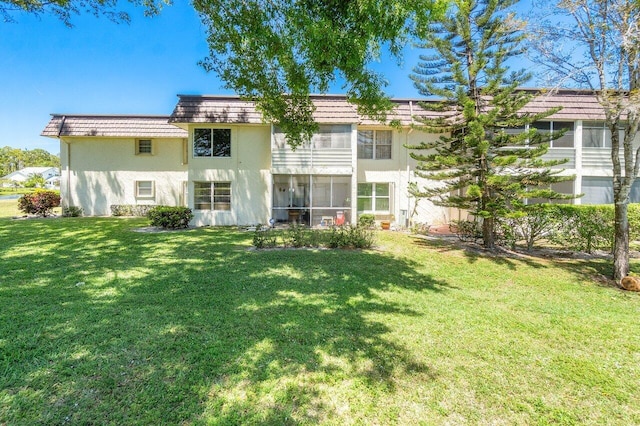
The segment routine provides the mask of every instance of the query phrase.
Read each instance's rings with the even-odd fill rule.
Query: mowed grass
[[[211,228],[152,234],[132,231],[147,224],[143,219],[63,218],[36,220],[0,219],[0,424],[277,424],[463,424],[640,424],[640,297],[599,283],[597,276],[607,272],[608,262],[561,259],[504,259],[394,232],[380,232],[377,249],[365,251],[300,250],[250,250],[251,232]]]

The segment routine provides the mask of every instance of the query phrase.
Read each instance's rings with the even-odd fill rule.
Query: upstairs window
[[[314,149],[349,149],[351,146],[351,125],[320,125],[317,133],[314,134],[311,140],[312,145]]]
[[[153,150],[152,140],[148,139],[141,139],[136,141],[136,155],[151,155]]]
[[[584,121],[582,129],[582,143],[584,148],[611,148],[611,131],[606,126],[604,122],[591,121]]]
[[[574,148],[574,122],[560,122],[554,121],[548,122],[538,121],[540,122],[535,122],[530,126],[537,129],[538,132],[543,133],[566,131],[563,135],[550,141],[550,148]]]
[[[363,130],[358,132],[358,159],[391,159],[392,133],[390,130]]]
[[[193,147],[194,157],[231,157],[231,129],[212,129],[196,128],[194,131],[194,149]]]

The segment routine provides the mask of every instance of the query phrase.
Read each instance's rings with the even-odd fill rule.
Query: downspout
[[[59,140],[65,143],[67,148],[66,151],[66,197],[63,201],[63,203],[66,207],[70,207],[69,200],[71,196],[71,188],[70,181],[71,177],[70,174],[71,146],[70,142],[68,142],[62,139],[62,131],[67,117],[63,115],[59,126],[57,136]]]

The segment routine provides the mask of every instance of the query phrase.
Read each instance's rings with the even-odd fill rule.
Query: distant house
[[[62,165],[61,192],[63,204],[81,207],[87,215],[109,215],[111,205],[184,205],[194,210],[194,226],[298,222],[313,226],[337,222],[355,223],[361,213],[373,214],[377,220],[392,220],[403,226],[410,222],[445,223],[463,216],[465,212],[437,206],[426,200],[415,201],[408,193],[409,184],[435,185],[414,174],[418,163],[410,157],[406,146],[436,141],[440,136],[417,129],[415,117],[439,114],[423,110],[417,99],[397,99],[386,124],[360,115],[344,96],[312,96],[315,107],[314,117],[320,129],[308,143],[292,151],[279,127],[265,120],[253,103],[234,96],[203,96],[181,95],[171,116],[54,114],[41,135],[59,139]],[[564,108],[543,121],[532,124],[541,132],[566,130],[563,136],[553,141],[545,159],[568,159],[562,174],[575,176],[574,180],[553,185],[558,192],[585,195],[570,202],[578,204],[612,203],[611,136],[604,124],[604,112],[591,93],[575,89],[538,95],[522,112],[535,114],[559,106]],[[631,201],[640,202],[640,184],[639,180],[631,192]]]
[[[60,170],[55,167],[25,167],[25,168],[15,171],[6,175],[1,178],[4,180],[11,181],[21,183],[25,182],[34,176],[41,176],[45,181],[60,176]]]

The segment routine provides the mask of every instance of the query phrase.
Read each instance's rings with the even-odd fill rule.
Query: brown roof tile
[[[168,123],[168,116],[127,116],[105,115],[73,115],[53,114],[51,119],[43,131],[41,135],[50,137],[71,136],[122,137],[184,138],[188,136],[186,131]]]
[[[265,124],[262,115],[251,101],[242,100],[237,96],[179,95],[179,100],[171,116],[119,116],[97,115],[68,115],[54,114],[41,135],[50,137],[67,136],[140,137],[187,137],[187,132],[171,123],[214,123]],[[522,89],[540,94],[524,108],[523,112],[538,113],[560,105],[563,109],[548,118],[555,120],[604,120],[604,114],[594,95],[590,91],[572,90],[563,90],[556,92],[532,89]],[[342,124],[379,125],[380,123],[367,117],[359,115],[356,107],[348,102],[345,95],[312,95],[312,99],[316,107],[313,118],[320,124]],[[422,109],[420,103],[429,101],[413,99],[394,99],[395,108],[387,117],[387,122],[395,121],[404,127],[415,123],[415,117],[434,117],[443,114]]]

